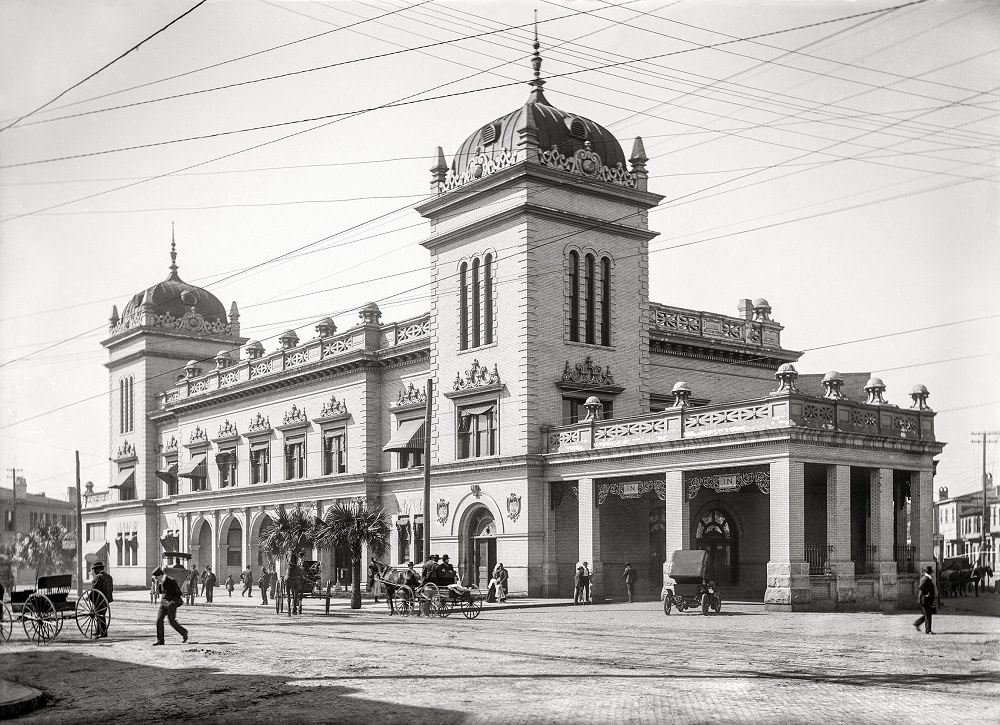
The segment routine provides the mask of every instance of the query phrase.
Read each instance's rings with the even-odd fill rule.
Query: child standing
[[[228,595],[230,598],[235,587],[233,577],[230,573],[227,577],[225,584],[225,587],[228,592]]]

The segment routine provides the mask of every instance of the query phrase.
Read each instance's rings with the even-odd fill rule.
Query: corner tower
[[[235,357],[241,344],[247,340],[239,335],[239,314],[235,301],[228,314],[220,301],[208,291],[182,281],[178,274],[176,247],[172,240],[170,273],[165,280],[133,295],[119,316],[116,305],[109,320],[109,336],[101,343],[109,352],[109,360],[105,364],[109,372],[109,453],[112,486],[118,493],[110,501],[146,501],[163,497],[163,484],[155,475],[161,467],[158,432],[147,416],[156,408],[156,395],[175,385],[177,377],[210,363],[220,351]]]
[[[646,157],[641,139],[636,138],[629,159],[611,132],[593,121],[555,107],[545,98],[536,36],[530,96],[523,105],[475,130],[460,146],[449,167],[439,146],[431,182],[432,197],[416,208],[431,223],[431,236],[422,243],[431,253],[431,373],[437,387],[432,460],[442,464],[491,455],[503,458],[535,454],[541,451],[540,428],[584,418],[586,399],[596,395],[604,405],[604,416],[636,415],[648,411],[648,243],[657,234],[648,230],[647,213],[663,198],[647,190]]]

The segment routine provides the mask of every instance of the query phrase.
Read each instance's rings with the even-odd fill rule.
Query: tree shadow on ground
[[[159,668],[114,660],[76,651],[39,649],[14,653],[5,658],[5,679],[43,691],[47,705],[20,719],[33,723],[106,722],[148,723],[181,722],[212,723],[282,722],[309,723],[353,723],[370,721],[420,723],[452,723],[464,720],[465,712],[376,701],[358,696],[358,690],[333,684],[318,688],[288,684],[299,679],[291,676],[243,675],[226,674],[208,666],[185,669]],[[323,678],[332,683],[340,678]]]

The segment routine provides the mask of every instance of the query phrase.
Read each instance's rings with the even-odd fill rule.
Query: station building
[[[734,300],[730,313],[680,308],[649,300],[648,214],[663,198],[648,188],[647,155],[637,137],[628,156],[607,128],[552,105],[543,93],[537,51],[529,99],[508,114],[475,129],[448,161],[439,147],[429,196],[415,208],[429,223],[430,311],[395,323],[383,320],[377,304],[365,304],[353,324],[320,319],[308,340],[288,330],[273,350],[240,335],[238,307],[181,280],[173,248],[168,279],[143,290],[112,315],[106,341],[110,384],[111,486],[85,493],[85,549],[107,545],[116,582],[143,585],[165,549],[190,552],[199,567],[210,564],[221,577],[261,563],[256,543],[279,506],[307,505],[321,515],[333,503],[364,496],[386,508],[393,524],[391,562],[420,561],[423,526],[430,526],[433,553],[450,553],[464,580],[484,588],[497,561],[509,569],[511,596],[571,597],[576,562],[589,561],[596,596],[621,597],[624,561],[639,569],[639,595],[658,595],[663,563],[674,549],[702,548],[723,595],[740,593],[781,609],[887,609],[913,605],[918,568],[932,562],[932,458],[940,451],[926,389],[917,385],[901,407],[886,401],[883,381],[864,374],[798,374],[799,352],[782,347],[782,328],[765,298]],[[315,552],[327,576],[347,576],[344,552]],[[432,510],[422,510],[424,464],[431,465]],[[431,426],[425,429],[426,381],[432,381]],[[423,461],[424,436],[430,436],[431,461]]]

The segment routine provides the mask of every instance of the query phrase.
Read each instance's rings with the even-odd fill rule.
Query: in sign
[[[726,475],[722,476],[718,476],[718,492],[735,491],[739,488],[735,475]]]
[[[628,496],[639,496],[639,483],[624,483],[623,486],[623,495]]]

